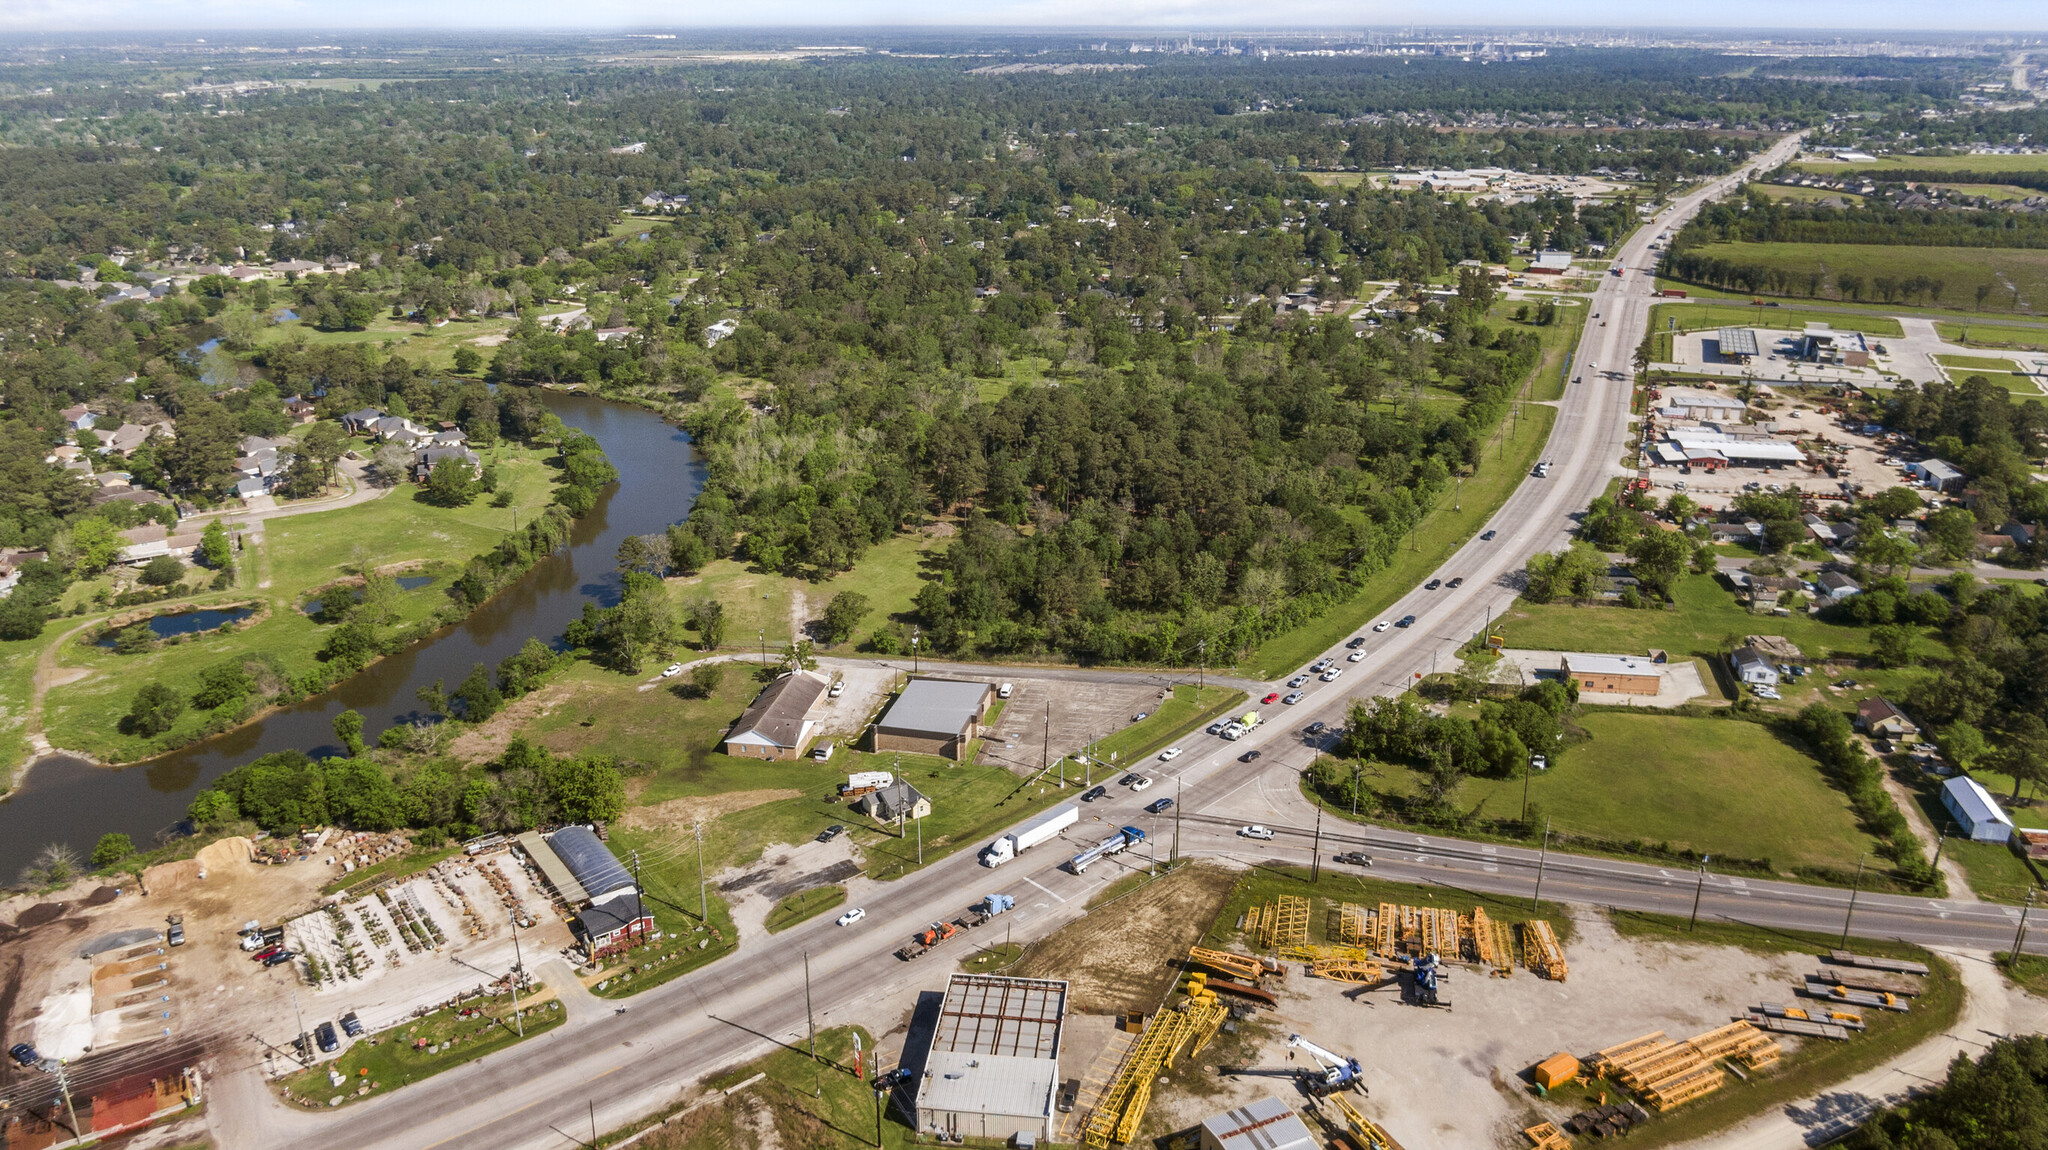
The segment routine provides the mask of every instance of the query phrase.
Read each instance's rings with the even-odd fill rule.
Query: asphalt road
[[[965,851],[888,885],[865,901],[868,918],[848,929],[822,918],[773,937],[744,939],[739,954],[632,999],[623,1013],[576,1011],[561,1029],[449,1073],[333,1115],[288,1110],[271,1098],[251,1065],[223,1068],[214,1085],[213,1132],[222,1145],[317,1148],[335,1143],[390,1150],[472,1145],[560,1150],[599,1130],[615,1129],[673,1100],[702,1075],[799,1039],[804,1030],[805,961],[820,1026],[870,1019],[862,1012],[938,985],[961,956],[1004,935],[1029,942],[1080,916],[1090,894],[1156,855],[1226,856],[1248,863],[1308,863],[1315,840],[1313,808],[1299,794],[1294,775],[1316,752],[1301,731],[1311,721],[1339,724],[1352,700],[1402,690],[1509,605],[1528,555],[1564,546],[1574,514],[1619,473],[1628,435],[1629,382],[1600,375],[1602,367],[1625,372],[1652,303],[1647,245],[1724,187],[1724,180],[1670,206],[1619,251],[1628,273],[1602,279],[1578,353],[1549,447],[1551,478],[1526,480],[1495,518],[1496,539],[1468,544],[1443,566],[1442,577],[1466,580],[1457,590],[1411,591],[1385,617],[1418,616],[1415,627],[1368,633],[1367,656],[1332,683],[1313,682],[1300,706],[1263,709],[1272,720],[1233,744],[1197,733],[1182,757],[1150,768],[1160,781],[1142,795],[1114,786],[1065,840],[1040,847],[992,872]],[[1330,824],[1321,837],[1321,854],[1362,847],[1375,856],[1374,874],[1463,890],[1532,895],[1540,873],[1544,898],[1684,915],[1698,892],[1701,913],[1767,926],[1835,932],[1845,924],[1850,892],[1692,872],[1345,825]],[[2010,946],[2015,914],[2005,908],[1865,893],[1856,897],[1854,934],[1981,949]],[[928,921],[955,916],[990,890],[1015,895],[1019,909],[915,962],[897,961],[892,953]],[[1059,867],[1095,833],[1132,821],[1150,832],[1150,843],[1074,876]],[[1177,797],[1182,817],[1146,815],[1141,806],[1159,797]],[[1750,167],[1773,167],[1797,147],[1789,138]],[[1272,841],[1244,839],[1237,828],[1254,821],[1274,829]],[[1147,677],[1153,673],[1073,670],[1054,677]]]

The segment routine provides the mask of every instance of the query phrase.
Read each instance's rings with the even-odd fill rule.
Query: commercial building
[[[1320,1145],[1297,1115],[1282,1102],[1269,1096],[1206,1119],[1197,1128],[1200,1150],[1316,1150]]]
[[[1936,458],[1906,463],[1904,470],[1929,488],[1946,493],[1960,489],[1965,482],[1965,476],[1958,468],[1944,460]]]
[[[995,696],[994,688],[988,683],[917,679],[911,681],[874,727],[873,747],[875,751],[902,751],[962,759],[968,743],[977,736]]]
[[[1958,776],[1945,781],[1942,788],[1942,804],[1970,840],[1986,842],[2006,842],[2012,837],[2013,823],[1994,798],[1976,781],[1966,776]]]
[[[765,687],[731,729],[724,742],[725,753],[732,756],[776,760],[793,760],[801,757],[818,724],[807,715],[827,686],[826,680],[804,671],[796,671],[779,678]]]
[[[1530,274],[1561,275],[1571,268],[1573,261],[1572,253],[1561,251],[1547,250],[1536,253],[1525,270]]]
[[[1687,388],[1671,388],[1663,391],[1658,400],[1658,411],[1667,418],[1693,420],[1703,422],[1741,424],[1747,410],[1747,404],[1739,397],[1718,392]]]
[[[1661,691],[1662,675],[1648,656],[1624,656],[1597,654],[1567,653],[1562,658],[1562,671],[1567,679],[1576,683],[1581,691],[1655,696]]]
[[[1797,357],[1807,362],[1852,367],[1867,367],[1871,361],[1866,341],[1860,332],[1834,330],[1828,323],[1808,323],[1795,342]]]
[[[1717,334],[1717,354],[1724,361],[1747,363],[1762,353],[1754,330],[1743,327],[1722,327]]]
[[[1698,466],[1710,471],[1733,466],[1776,468],[1798,464],[1804,461],[1806,455],[1795,444],[1758,436],[1739,436],[1720,431],[1676,429],[1667,433],[1664,441],[1656,444],[1654,450],[1660,461],[1668,465]]]
[[[1067,1007],[1068,985],[1066,981],[960,974],[950,978],[915,1088],[913,1125],[920,1133],[941,1134],[955,1143],[963,1138],[1051,1141],[1062,1032]]]
[[[547,883],[576,914],[571,930],[590,953],[655,934],[654,920],[646,910],[632,875],[589,826],[573,825],[545,835],[530,830],[516,837],[515,843],[539,869]]]

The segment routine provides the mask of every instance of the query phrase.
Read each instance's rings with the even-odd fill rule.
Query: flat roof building
[[[1717,353],[1722,359],[1746,362],[1761,353],[1754,330],[1744,327],[1722,327],[1717,334]]]
[[[1723,432],[1678,429],[1668,433],[1665,440],[1676,450],[1664,451],[1664,444],[1659,444],[1659,457],[1667,462],[1680,462],[1707,467],[1711,470],[1726,466],[1739,465],[1772,468],[1804,462],[1805,454],[1795,444],[1770,439],[1730,435]]]
[[[1569,653],[1562,656],[1561,665],[1564,676],[1578,685],[1581,691],[1655,696],[1661,691],[1662,675],[1649,656],[1642,656]]]
[[[905,751],[962,759],[969,741],[976,737],[996,693],[988,683],[915,679],[908,684],[874,727],[874,751]]]
[[[800,758],[817,724],[806,716],[827,685],[823,679],[804,671],[796,671],[775,680],[764,688],[731,729],[724,742],[725,753],[739,757],[791,760]]]
[[[1301,1119],[1288,1107],[1277,1099],[1267,1096],[1241,1107],[1204,1119],[1197,1130],[1200,1150],[1316,1150],[1320,1146]]]
[[[1055,1092],[1059,1082],[1059,1057],[1068,993],[1066,981],[960,974],[950,978],[916,1087],[913,1124],[920,1133],[943,1133],[952,1142],[968,1137],[1005,1141],[1023,1136],[1043,1143],[1052,1140]]]
[[[1827,323],[1815,322],[1806,324],[1801,336],[1796,341],[1798,357],[1809,362],[1855,367],[1869,366],[1868,346],[1862,333],[1854,331],[1837,331]]]
[[[1657,402],[1658,410],[1668,417],[1707,422],[1741,424],[1747,411],[1747,403],[1734,395],[1689,388],[1665,388]]]

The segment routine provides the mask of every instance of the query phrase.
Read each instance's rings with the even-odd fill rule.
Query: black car
[[[1443,585],[1441,579],[1432,579],[1425,584],[1425,589],[1432,591],[1438,589]]]
[[[1147,805],[1146,810],[1151,813],[1156,814],[1162,813],[1173,806],[1174,799],[1162,797]]]
[[[819,833],[815,840],[819,842],[828,842],[835,838],[846,829],[842,824],[834,824]]]
[[[1124,775],[1118,781],[1119,785],[1130,785],[1134,783],[1141,777],[1138,773],[1132,772]]]
[[[1455,589],[1461,586],[1464,581],[1462,577],[1458,577],[1451,579],[1446,586],[1451,589]]]
[[[41,1060],[37,1051],[29,1043],[18,1043],[11,1048],[9,1052],[10,1057],[22,1067],[31,1067]]]
[[[1480,536],[1481,541],[1491,541],[1496,537],[1497,533],[1495,530],[1489,529]]]
[[[1256,760],[1261,757],[1261,752],[1257,750],[1250,750],[1240,756],[1238,761],[1248,763]]]
[[[1100,785],[1096,785],[1083,793],[1080,797],[1082,801],[1092,801],[1105,795],[1106,793],[1106,786]]]
[[[343,1032],[352,1037],[360,1037],[366,1032],[356,1012],[351,1011],[340,1018],[339,1022]]]
[[[1347,649],[1355,650],[1364,647],[1367,641],[1363,636],[1358,636],[1353,638],[1345,645]]]
[[[1416,621],[1416,616],[1409,614],[1397,621],[1396,626],[1402,628],[1407,628],[1412,626]]]
[[[263,960],[263,966],[267,968],[292,961],[296,956],[296,952],[289,950],[283,950]]]
[[[1337,854],[1334,861],[1361,866],[1372,866],[1372,860],[1370,856],[1362,852],[1353,851]]]
[[[1322,721],[1317,721],[1310,724],[1306,729],[1306,733],[1310,735],[1315,735],[1320,733],[1326,729],[1326,723]]]
[[[325,1053],[332,1053],[338,1049],[340,1044],[333,1024],[328,1022],[321,1022],[314,1032],[320,1050]]]
[[[1057,1109],[1062,1113],[1071,1113],[1075,1108],[1080,1087],[1080,1081],[1076,1079],[1068,1079],[1061,1085],[1057,1105]]]

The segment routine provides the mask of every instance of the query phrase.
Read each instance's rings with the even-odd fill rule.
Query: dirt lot
[[[1178,974],[1178,962],[1222,909],[1236,877],[1227,868],[1205,865],[1189,866],[1148,885],[1033,946],[1011,973],[1024,977],[1067,979],[1070,983],[1070,1010],[1101,1014],[1156,1010]]]
[[[1696,468],[1689,476],[1676,467],[1655,467],[1649,474],[1660,498],[1669,497],[1678,482],[1686,483],[1686,493],[1705,510],[1716,511],[1726,508],[1749,482],[1796,484],[1807,493],[1836,493],[1842,481],[1861,485],[1870,494],[1896,485],[1914,485],[1896,466],[1881,462],[1889,454],[1872,439],[1845,429],[1836,417],[1821,415],[1811,407],[1812,397],[1792,393],[1763,398],[1761,418],[1777,421],[1779,438],[1795,438],[1808,445],[1819,439],[1848,447],[1847,454],[1834,456],[1841,475],[1832,478],[1822,471],[1793,468],[1771,471],[1741,468],[1711,474]]]
[[[1021,771],[1036,771],[1046,757],[1047,714],[1050,705],[1050,756],[1074,752],[1092,741],[1129,726],[1132,714],[1153,709],[1158,704],[1164,683],[1105,684],[1017,678],[1011,680],[1014,689],[987,735],[978,761],[999,764]]]

